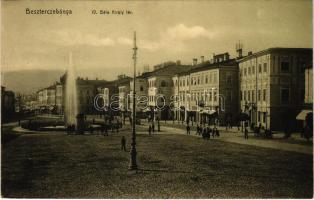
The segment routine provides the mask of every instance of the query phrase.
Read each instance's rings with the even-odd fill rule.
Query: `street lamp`
[[[133,49],[134,53],[133,52],[134,67],[133,86],[133,113],[132,132],[132,140],[131,144],[130,157],[129,170],[137,170],[137,166],[136,155],[137,155],[136,148],[136,132],[135,127],[136,119],[136,109],[135,111],[136,106],[135,101],[136,101],[135,92],[136,72],[136,59],[137,49],[138,49],[136,45],[136,32],[134,32],[134,45]]]

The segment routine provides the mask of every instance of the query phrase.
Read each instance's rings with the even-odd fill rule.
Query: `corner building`
[[[312,49],[308,48],[270,48],[253,54],[251,52],[245,57],[238,60],[239,64],[240,95],[239,93],[241,111],[246,113],[249,115],[251,124],[257,125],[261,124],[262,127],[274,130],[297,129],[299,125],[295,119],[295,115],[302,110],[302,105],[304,98],[304,72],[307,66],[312,65]]]

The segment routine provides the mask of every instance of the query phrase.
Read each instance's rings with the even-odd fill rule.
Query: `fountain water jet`
[[[70,51],[69,56],[69,63],[66,77],[65,88],[65,113],[64,111],[65,118],[65,122],[66,126],[71,125],[77,126],[77,120],[76,118],[78,113],[77,94],[76,77],[74,67],[72,61],[72,54]]]

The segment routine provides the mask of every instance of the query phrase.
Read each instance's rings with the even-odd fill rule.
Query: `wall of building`
[[[282,49],[278,50],[271,50],[261,54],[256,54],[243,61],[240,61],[239,67],[240,89],[240,102],[241,110],[248,112],[251,116],[251,122],[258,124],[260,123],[263,127],[275,130],[283,130],[286,123],[287,125],[286,119],[290,118],[290,122],[293,118],[293,115],[300,110],[303,102],[304,92],[304,71],[303,66],[307,63],[312,62],[311,54],[307,51],[296,50],[294,51]],[[255,109],[247,109],[248,107],[252,108],[252,102],[256,107]],[[286,113],[290,113],[291,116],[288,117]]]

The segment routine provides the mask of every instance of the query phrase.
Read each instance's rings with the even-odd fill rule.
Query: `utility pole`
[[[134,32],[134,43],[133,52],[134,67],[133,86],[133,111],[132,116],[133,114],[132,127],[132,138],[130,154],[130,159],[129,170],[137,170],[137,163],[136,158],[137,154],[136,149],[136,129],[135,125],[136,121],[136,99],[135,94],[136,94],[135,90],[136,80],[136,69],[137,49],[138,49],[136,45],[136,32]]]

